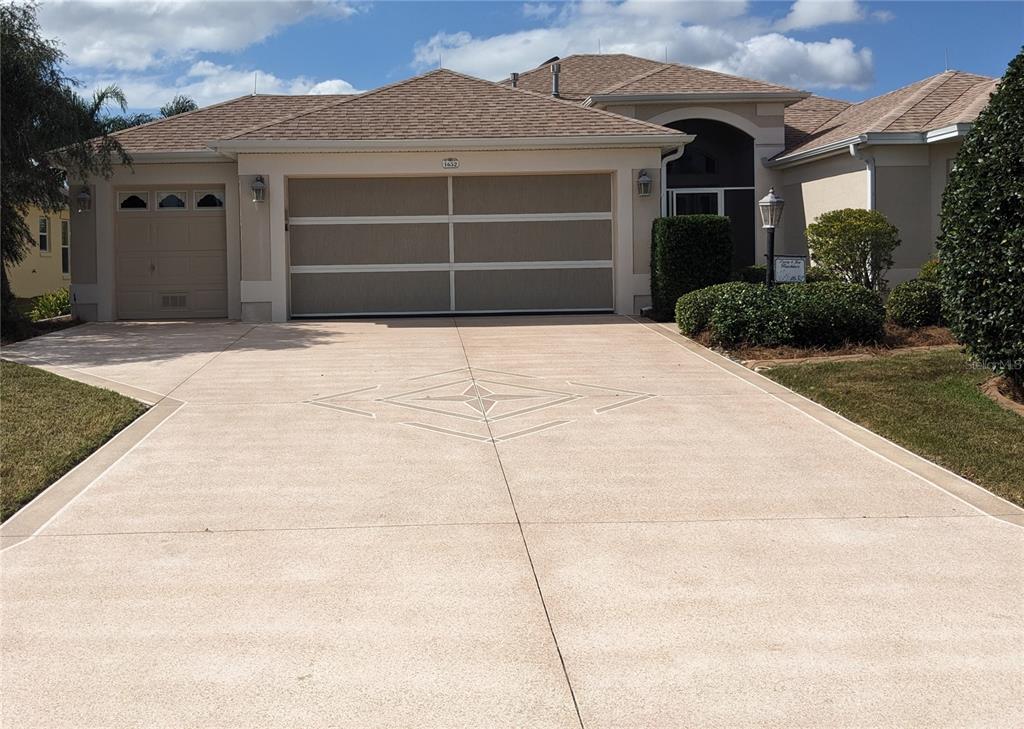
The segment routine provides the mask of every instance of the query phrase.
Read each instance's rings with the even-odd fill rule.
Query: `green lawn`
[[[946,350],[885,356],[865,361],[806,364],[778,367],[763,373],[772,379],[818,402],[881,435],[971,480],[1014,503],[1024,506],[1024,417],[999,407],[981,392],[979,385],[992,376],[990,371],[972,366],[963,353]]]
[[[147,406],[114,392],[79,383],[42,370],[4,361],[0,363],[0,521],[7,519],[37,494],[72,468],[142,413]]]

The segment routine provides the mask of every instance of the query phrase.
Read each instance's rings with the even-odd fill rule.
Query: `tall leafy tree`
[[[981,112],[960,149],[943,198],[939,244],[940,275],[952,331],[977,360],[1005,376],[1018,396],[1024,396],[1024,49],[1012,61],[986,108]]]
[[[64,57],[56,42],[40,37],[35,5],[0,4],[0,136],[2,140],[0,178],[0,244],[2,248],[2,306],[5,327],[17,324],[22,317],[15,311],[6,268],[18,264],[34,240],[24,218],[30,207],[35,206],[47,211],[58,211],[66,205],[67,179],[77,180],[96,175],[110,177],[115,163],[130,164],[130,158],[109,131],[103,119],[105,109],[113,104],[124,110],[124,94],[114,85],[96,92],[90,100],[75,92],[76,82],[64,74],[61,68]]]

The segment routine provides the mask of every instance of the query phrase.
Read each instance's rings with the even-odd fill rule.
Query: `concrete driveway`
[[[4,355],[128,392],[160,405],[2,527],[2,722],[5,727],[623,727],[1024,726],[1024,535],[1022,511],[656,325],[608,316],[313,322],[255,326],[239,323],[91,324],[7,348]]]

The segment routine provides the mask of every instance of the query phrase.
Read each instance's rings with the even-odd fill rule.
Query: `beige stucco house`
[[[72,295],[75,312],[84,319],[217,317],[280,321],[300,317],[468,312],[595,311],[636,312],[649,302],[650,223],[660,214],[721,213],[732,219],[737,268],[763,260],[763,232],[755,223],[755,200],[771,186],[786,193],[788,228],[781,231],[783,250],[802,251],[804,221],[831,207],[882,205],[885,195],[925,201],[918,213],[894,220],[903,230],[907,253],[899,262],[907,276],[931,254],[934,224],[933,202],[945,180],[944,154],[952,154],[978,104],[957,104],[953,87],[989,91],[993,81],[963,74],[943,75],[885,105],[887,115],[903,109],[920,127],[949,118],[941,135],[912,132],[866,131],[854,106],[773,84],[623,55],[573,56],[495,84],[443,69],[355,96],[248,96],[127,130],[116,135],[135,161],[106,180],[77,181],[72,187],[73,212]],[[899,171],[891,180],[881,172],[887,165]],[[881,115],[877,110],[863,116],[875,125]]]
[[[49,213],[33,206],[25,216],[25,221],[33,237],[33,245],[28,246],[23,260],[16,266],[9,267],[7,272],[12,291],[18,298],[31,298],[45,293],[68,288],[70,283],[70,218],[68,209]]]

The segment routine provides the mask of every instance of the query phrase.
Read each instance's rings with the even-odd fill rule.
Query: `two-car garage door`
[[[613,309],[611,180],[608,174],[473,176],[399,178],[290,178],[288,185],[292,316],[509,311],[596,311]]]

